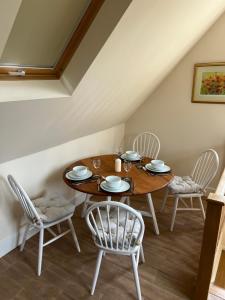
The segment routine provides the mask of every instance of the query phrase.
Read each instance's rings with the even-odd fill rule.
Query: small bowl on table
[[[138,152],[129,150],[128,152],[127,150],[125,154],[127,159],[138,159]]]
[[[77,176],[83,176],[87,173],[88,169],[86,166],[75,166],[73,169],[73,174]]]
[[[159,170],[163,169],[165,165],[164,161],[160,160],[156,159],[158,160],[151,160],[151,165],[154,169]]]
[[[121,177],[112,175],[113,176],[108,176],[105,178],[106,184],[109,188],[120,188],[120,187],[122,183]]]

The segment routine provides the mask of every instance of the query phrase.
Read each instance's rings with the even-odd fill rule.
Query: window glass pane
[[[71,36],[87,8],[91,0],[23,0],[22,2],[6,44],[0,58],[0,65],[8,65],[42,67],[54,67],[59,59]]]

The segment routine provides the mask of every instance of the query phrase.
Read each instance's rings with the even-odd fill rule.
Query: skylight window
[[[105,0],[22,0],[21,4],[8,37],[7,41],[2,49],[0,49],[0,79],[55,79],[60,77],[95,17],[104,1]]]

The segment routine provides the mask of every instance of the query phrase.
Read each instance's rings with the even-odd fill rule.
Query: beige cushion
[[[138,219],[136,221],[134,225],[134,219],[130,216],[127,221],[126,226],[126,232],[125,241],[124,245],[127,246],[130,240],[135,240],[137,237],[140,231],[140,223]],[[115,245],[117,238],[117,211],[116,209],[112,209],[109,214],[111,231],[112,241]],[[121,246],[123,238],[124,233],[124,229],[126,217],[126,211],[120,208],[119,219],[118,238],[119,246]],[[101,210],[101,215],[104,232],[107,239],[107,242],[110,246],[110,238],[107,214],[105,210]],[[98,214],[96,217],[96,223],[99,230],[99,234],[102,240],[104,241],[104,235],[102,229],[101,223]],[[133,242],[130,246],[134,246]],[[132,233],[132,229],[133,229],[133,233]],[[131,232],[132,234],[132,238],[131,236]]]
[[[54,196],[56,197],[49,197],[51,198],[44,197],[38,198],[32,201],[39,215],[43,222],[52,222],[62,218],[72,213],[74,213],[75,205],[68,200],[58,196]]]
[[[201,187],[190,178],[192,177],[186,176],[182,177],[176,176],[172,179],[174,180],[169,184],[168,188],[169,186],[170,193],[175,194],[182,194],[197,193],[201,192]]]

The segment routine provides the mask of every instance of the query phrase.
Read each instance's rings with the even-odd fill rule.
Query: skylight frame
[[[81,42],[95,18],[101,7],[106,0],[91,0],[91,1],[88,7],[71,37],[68,43],[55,66],[51,68],[35,67],[18,66],[14,65],[6,66],[0,66],[0,80],[21,80],[32,79],[30,80],[37,79],[49,79],[51,80],[56,79],[60,79],[61,76]]]

